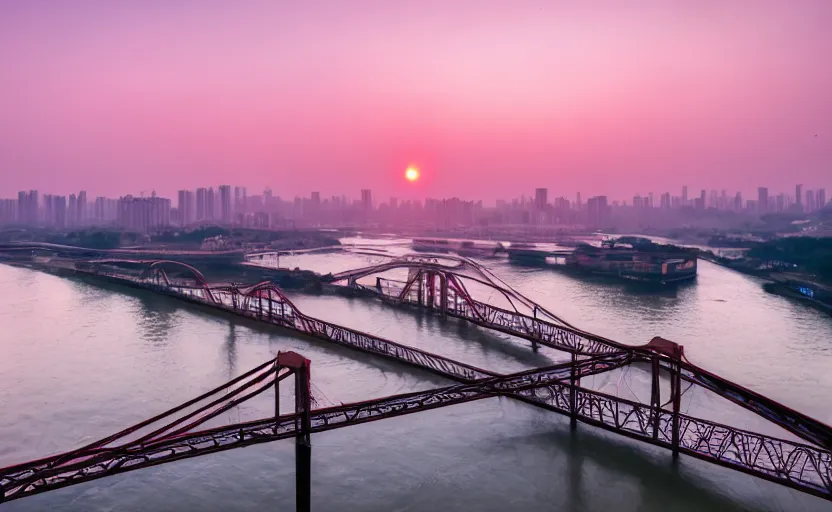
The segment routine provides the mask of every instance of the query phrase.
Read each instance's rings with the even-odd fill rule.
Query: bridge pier
[[[440,287],[440,300],[441,304],[440,309],[442,315],[445,315],[447,313],[448,303],[448,291],[447,278],[443,275],[439,275]]]
[[[539,327],[536,321],[537,319],[537,306],[535,305],[533,309],[533,317],[535,321],[533,324],[533,329],[535,336],[532,338],[537,338],[540,334],[538,331]],[[538,352],[539,348],[536,339],[532,339],[531,342],[533,352]],[[573,365],[575,361],[574,354],[573,355]]]
[[[659,358],[663,356],[669,359],[670,389],[672,407],[671,446],[674,460],[678,459],[680,444],[680,419],[682,364],[684,357],[684,347],[678,344],[660,337],[655,337],[646,345],[651,348],[654,354],[652,358],[652,386],[651,407],[654,411],[653,438],[657,440],[662,408],[660,401],[659,374],[660,369]]]
[[[298,434],[296,438],[296,512],[311,512],[311,402],[309,360],[293,352],[278,353],[277,362],[278,366],[294,369],[295,379],[295,398],[296,430]],[[279,418],[279,400],[278,385],[276,381],[275,414]],[[279,375],[275,375],[276,380]]]
[[[419,271],[414,277],[417,288],[417,302],[419,306],[424,306],[423,291],[423,282],[425,278],[423,271]]]
[[[429,272],[426,277],[427,283],[427,304],[429,308],[433,309],[435,306],[435,273]]]
[[[572,366],[570,370],[570,428],[574,431],[577,427],[577,391],[576,387],[578,383],[576,376],[576,366],[578,359],[577,353],[572,353]]]
[[[307,443],[297,442],[296,445],[296,508],[297,512],[311,512],[311,445]]]
[[[679,345],[677,354],[678,358],[672,365],[671,382],[671,389],[673,404],[673,429],[672,442],[673,458],[677,460],[679,455],[680,435],[680,417],[681,391],[681,360],[683,353],[683,346]]]
[[[660,369],[658,356],[654,355],[651,360],[652,369],[651,373],[652,379],[651,402],[651,412],[653,428],[652,434],[653,440],[658,440],[658,436],[660,421],[661,406],[660,395]]]

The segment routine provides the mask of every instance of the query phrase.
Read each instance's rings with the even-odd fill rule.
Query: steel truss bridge
[[[209,453],[287,438],[296,438],[297,510],[310,510],[311,434],[343,427],[496,396],[508,397],[569,417],[573,428],[580,422],[669,449],[675,457],[682,454],[763,478],[832,501],[832,427],[690,363],[681,346],[658,337],[641,346],[630,346],[579,330],[510,287],[485,268],[465,258],[420,255],[330,276],[331,285],[374,293],[387,302],[426,308],[541,345],[571,354],[569,361],[547,367],[504,375],[303,314],[281,290],[268,281],[250,286],[211,285],[196,268],[174,261],[145,262],[142,273],[126,273],[114,259],[85,265],[74,272],[146,289],[278,326],[303,335],[381,356],[446,377],[458,383],[436,389],[323,408],[313,408],[308,360],[295,353],[283,353],[223,385],[170,410],[106,438],[68,452],[0,469],[0,501],[17,499],[114,474]],[[790,433],[796,440],[779,438],[691,416],[680,411],[681,395],[696,385],[748,410]],[[581,386],[581,379],[636,364],[651,369],[651,398],[647,404]],[[220,414],[266,392],[274,392],[275,413],[256,421],[215,425]],[[280,415],[280,383],[294,376],[294,413]],[[502,308],[473,298],[468,288],[496,292],[507,306]],[[396,270],[408,273],[405,281],[385,278],[382,273]],[[661,377],[670,380],[670,396],[662,401]],[[374,284],[360,284],[359,279],[376,277]]]

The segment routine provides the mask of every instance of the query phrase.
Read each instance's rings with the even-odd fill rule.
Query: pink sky
[[[759,184],[790,192],[799,181],[807,188],[832,187],[832,3],[828,0],[763,1],[685,0],[628,1],[422,0],[245,1],[203,0],[25,0],[0,2],[0,197],[28,188],[64,194],[84,188],[92,195],[116,195],[154,190],[171,197],[177,189],[222,184],[241,185],[258,194],[267,184],[281,197],[310,193],[359,195],[360,188],[373,188],[375,196],[493,198],[532,194],[535,186],[549,187],[550,195],[603,194],[626,199],[637,193],[724,188],[751,194]],[[424,175],[419,185],[406,184],[401,175],[410,162],[420,166]]]

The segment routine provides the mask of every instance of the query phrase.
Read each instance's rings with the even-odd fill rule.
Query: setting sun
[[[405,172],[405,178],[409,181],[413,182],[419,179],[420,173],[418,169],[414,166],[409,166]]]

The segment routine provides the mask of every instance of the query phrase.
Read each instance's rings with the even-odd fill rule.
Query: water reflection
[[[161,345],[167,341],[175,324],[175,319],[178,307],[169,298],[156,295],[150,292],[138,291],[136,295],[138,300],[138,327],[142,338],[157,346]]]
[[[237,376],[236,370],[237,354],[236,350],[237,344],[237,328],[234,322],[229,322],[228,327],[228,331],[225,343],[223,347],[225,353],[227,366],[226,377],[230,380]]]
[[[618,309],[636,309],[658,315],[671,313],[678,308],[681,301],[696,289],[697,281],[691,281],[663,286],[615,279],[603,276],[585,275],[576,275],[570,272],[548,269],[539,269],[535,271],[526,271],[513,274],[523,276],[524,284],[533,280],[543,283],[552,283],[553,279],[561,284],[600,301],[607,307]],[[548,295],[553,292],[557,292],[560,288],[541,289],[537,286],[532,286],[532,291],[541,295]]]
[[[602,475],[616,475],[618,480],[632,480],[638,483],[633,497],[641,503],[630,503],[635,510],[708,510],[731,511],[749,510],[748,503],[742,504],[732,500],[717,492],[695,472],[695,468],[682,468],[678,461],[674,461],[669,450],[643,446],[613,438],[609,434],[580,425],[573,431],[566,425],[545,433],[530,436],[522,442],[556,453],[560,452],[566,455],[566,484],[569,490],[566,509],[570,511],[583,512],[587,509],[588,502],[599,493],[606,494],[622,482],[603,481],[590,477],[593,467],[604,468]],[[689,465],[710,469],[702,462],[689,460]]]

